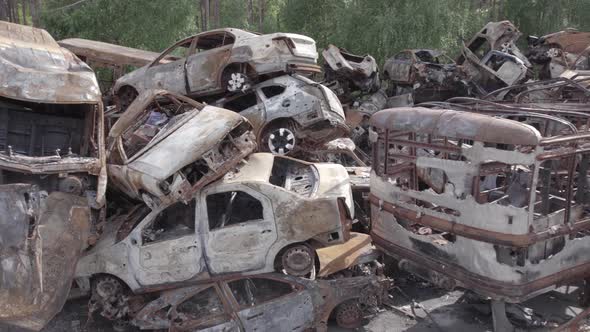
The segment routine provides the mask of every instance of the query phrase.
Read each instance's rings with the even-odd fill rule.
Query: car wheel
[[[362,311],[358,304],[356,300],[350,300],[339,305],[335,310],[335,317],[337,325],[340,327],[348,329],[352,329],[360,327],[362,325],[363,315]]]
[[[277,124],[266,129],[260,142],[261,150],[277,155],[286,155],[291,154],[297,147],[297,139],[295,136],[295,131],[294,126],[289,123]]]
[[[251,81],[246,74],[239,72],[227,72],[224,76],[224,83],[226,91],[231,92],[240,92],[238,91],[244,92],[251,88]]]
[[[135,99],[138,95],[138,93],[134,88],[130,87],[127,86],[122,88],[118,91],[116,95],[117,97],[117,104],[120,110],[122,111],[126,110],[129,106]]]
[[[313,251],[309,246],[303,244],[299,244],[288,248],[284,251],[281,257],[282,269],[289,275],[300,277],[310,275],[314,272],[315,264],[315,255]]]

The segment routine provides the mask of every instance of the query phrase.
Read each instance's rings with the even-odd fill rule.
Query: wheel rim
[[[281,155],[285,155],[291,152],[295,147],[296,141],[294,133],[290,129],[284,128],[278,128],[270,133],[270,135],[268,138],[268,146],[270,151],[274,154]]]
[[[356,303],[352,302],[348,302],[342,304],[337,308],[336,317],[337,324],[341,327],[350,329],[355,328],[360,326],[362,322],[362,313],[360,309]]]
[[[304,276],[309,274],[312,270],[314,266],[314,261],[313,254],[309,248],[305,246],[301,245],[289,249],[283,254],[282,259],[283,267],[287,273],[287,274],[295,276]]]
[[[249,85],[247,81],[247,77],[244,74],[240,73],[232,73],[230,78],[227,82],[227,90],[231,92],[242,91],[246,91],[249,87]]]

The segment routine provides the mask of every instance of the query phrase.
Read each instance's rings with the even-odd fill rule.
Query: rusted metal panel
[[[0,186],[1,205],[0,222],[0,243],[2,275],[0,282],[0,321],[13,325],[35,330],[40,330],[63,306],[71,286],[77,259],[86,247],[91,225],[90,210],[86,199],[81,197],[59,192],[48,194],[40,191],[36,186],[19,184]]]
[[[59,46],[45,30],[30,27],[1,21],[0,26],[0,77],[4,78],[0,84],[0,96],[20,100],[33,101],[45,103],[86,103],[97,104],[101,102],[101,95],[96,78],[92,70],[71,52]]]

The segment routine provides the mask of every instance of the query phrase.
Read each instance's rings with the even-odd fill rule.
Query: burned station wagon
[[[343,243],[349,239],[349,228],[354,214],[351,190],[346,169],[337,164],[313,164],[265,153],[257,153],[249,156],[237,170],[228,173],[221,179],[197,191],[188,204],[179,203],[158,206],[152,210],[140,206],[108,223],[100,240],[78,263],[76,275],[78,282],[103,274],[120,278],[134,293],[189,280],[207,279],[212,275],[231,273],[251,274],[285,270],[288,274],[300,276],[308,275],[315,270],[316,259],[315,248]]]
[[[41,329],[62,307],[69,291],[76,261],[81,252],[98,234],[97,226],[105,203],[106,175],[103,118],[101,95],[95,75],[90,68],[67,50],[60,47],[45,30],[0,21],[0,322],[36,330]]]
[[[108,139],[109,149],[108,167],[111,184],[131,198],[144,200],[150,207],[176,201],[187,202],[198,189],[222,176],[256,148],[256,144],[248,121],[236,113],[215,107],[204,105],[185,97],[161,90],[149,90],[142,93],[117,120],[110,130]]]
[[[478,114],[448,110],[417,108],[398,108],[380,111],[371,118],[374,161],[371,177],[372,237],[377,247],[398,259],[401,266],[444,287],[460,286],[492,298],[495,321],[507,323],[502,301],[520,302],[574,280],[584,279],[590,275],[590,257],[586,254],[590,248],[588,209],[589,168],[588,133],[565,134],[543,138],[537,129],[525,123]]]
[[[238,29],[227,28],[205,32],[183,39],[160,54],[153,62],[118,79],[113,87],[113,93],[119,97],[122,108],[126,107],[137,95],[147,89],[164,89],[173,92],[194,97],[226,92],[245,91],[262,76],[283,72],[300,71],[320,71],[316,64],[318,56],[314,39],[302,35],[287,33],[277,33],[261,35]]]
[[[300,75],[285,75],[268,80],[255,86],[249,92],[219,100],[214,104],[237,112],[248,119],[253,125],[255,134],[258,139],[259,150],[280,155],[294,154],[302,150],[313,150],[319,146],[343,135],[349,131],[345,123],[345,115],[339,100],[331,90],[324,86]]]
[[[341,327],[348,328],[358,327],[362,321],[364,308],[371,308],[380,304],[387,293],[389,281],[385,278],[373,275],[327,280],[313,281],[275,273],[246,277],[228,277],[210,283],[162,292],[160,296],[143,307],[132,320],[132,324],[144,329],[168,329],[172,331],[302,331],[312,330],[325,332],[331,315]]]

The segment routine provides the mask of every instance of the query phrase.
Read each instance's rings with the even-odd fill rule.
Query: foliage
[[[456,55],[463,41],[468,39],[488,21],[509,19],[519,27],[525,36],[529,34],[540,35],[570,27],[588,31],[590,27],[590,0],[369,0],[220,0],[220,25],[258,31],[260,6],[264,9],[263,32],[281,31],[301,33],[315,38],[320,49],[331,43],[359,54],[371,54],[381,63],[389,56],[405,48],[435,48],[445,50],[451,57]],[[78,37],[99,40],[139,48],[160,51],[182,37],[198,32],[198,22],[200,15],[200,2],[196,0],[85,0],[80,4],[62,9],[56,9],[77,2],[73,0],[46,0],[42,12],[42,25],[57,38]],[[248,1],[252,3],[252,12],[248,11]]]

